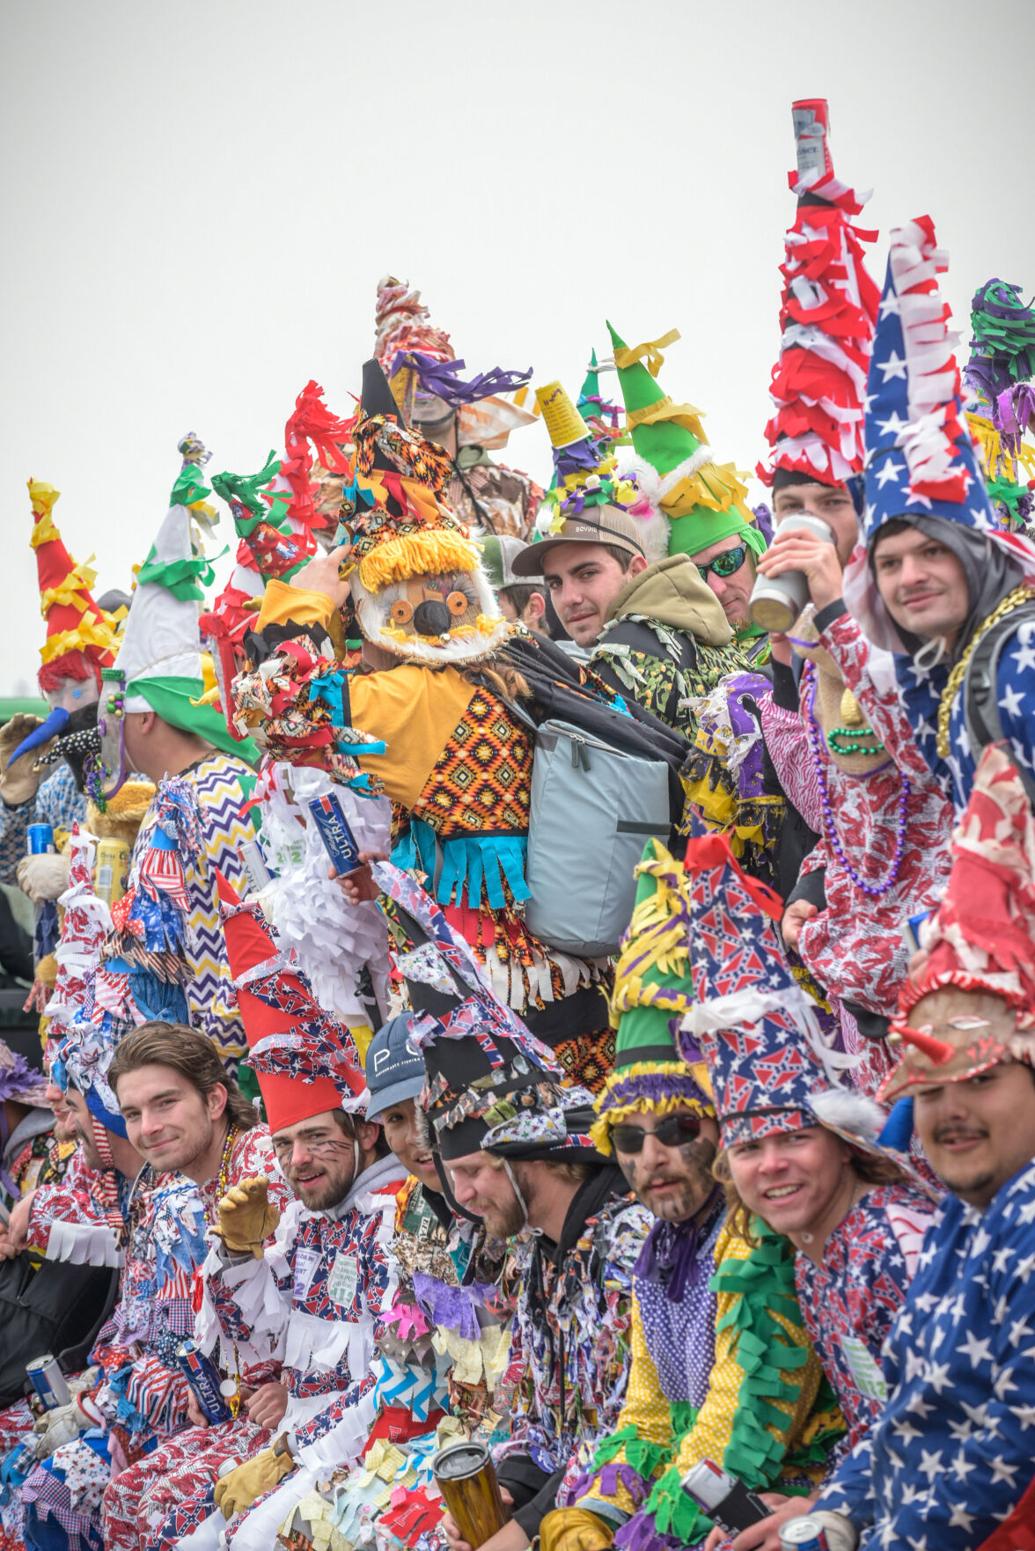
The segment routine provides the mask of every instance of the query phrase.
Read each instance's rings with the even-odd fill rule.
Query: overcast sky
[[[1035,6],[1025,0],[828,0],[828,4],[735,0],[523,0],[523,4],[317,0],[6,0],[0,11],[3,212],[2,485],[5,626],[0,694],[29,687],[42,637],[25,480],[34,475],[63,491],[55,516],[76,559],[96,553],[100,587],[125,584],[164,514],[182,432],[195,429],[214,451],[210,468],[253,472],[281,438],[295,395],[311,375],[343,413],[372,343],[375,282],[388,271],[414,283],[471,368],[534,366],[538,383],[558,377],[577,390],[591,344],[603,351],[607,316],[630,343],[680,327],[660,380],[668,391],[701,407],[716,454],[750,469],[760,455],[777,334],[778,267],[793,206],[785,176],[794,159],[789,104],[798,95],[830,98],[835,166],[845,180],[875,193],[861,221],[881,230],[871,270],[882,281],[889,228],[929,211],[952,261],[945,291],[964,330],[973,288],[994,274],[1035,291],[1035,247],[1029,187]],[[550,459],[538,425],[512,437],[506,460],[544,479]]]

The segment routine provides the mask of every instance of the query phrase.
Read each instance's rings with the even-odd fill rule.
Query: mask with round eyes
[[[434,665],[478,661],[496,648],[505,637],[509,628],[501,616],[487,581],[480,571],[411,576],[373,593],[366,591],[354,574],[350,581],[359,625],[364,637],[403,659]]]
[[[125,746],[125,683],[123,675],[116,669],[104,669],[102,673],[101,697],[97,708],[97,729],[100,741],[100,750],[87,770],[88,790],[106,800],[112,798],[122,786],[128,775]]]

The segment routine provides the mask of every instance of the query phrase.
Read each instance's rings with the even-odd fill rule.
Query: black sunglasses
[[[720,578],[729,578],[744,564],[747,553],[747,545],[741,544],[722,552],[706,563],[695,563],[702,578],[707,579],[708,573],[712,572]]]
[[[661,1145],[668,1147],[684,1145],[696,1139],[700,1133],[700,1118],[694,1115],[671,1114],[664,1117],[659,1121],[654,1131],[650,1132],[639,1126],[619,1123],[611,1128],[611,1137],[615,1148],[623,1153],[634,1154],[642,1151],[646,1135],[654,1135]]]

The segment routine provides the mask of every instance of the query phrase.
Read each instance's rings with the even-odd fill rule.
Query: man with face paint
[[[1035,765],[1035,650],[1035,545],[1022,534],[1003,530],[983,479],[962,408],[960,378],[937,276],[948,268],[929,216],[921,216],[893,232],[869,383],[866,482],[866,555],[852,564],[845,597],[871,638],[892,650],[903,701],[922,754],[961,813],[968,799],[983,744],[1004,739],[1020,769],[1029,776]],[[972,747],[972,683],[982,696],[978,709],[985,727]]]
[[[543,492],[526,474],[490,459],[489,452],[505,448],[512,431],[533,422],[535,416],[506,396],[526,384],[531,373],[493,369],[464,382],[458,374],[465,363],[457,359],[448,333],[434,326],[419,291],[389,275],[378,283],[375,315],[376,333],[374,354],[384,372],[403,418],[447,454],[453,471],[445,494],[451,507],[474,534],[529,538]]]
[[[17,869],[19,884],[35,903],[57,898],[67,882],[67,862],[61,856],[25,856],[27,826],[41,822],[66,831],[85,815],[85,759],[96,744],[96,711],[102,668],[112,666],[114,633],[110,619],[95,603],[90,591],[95,575],[88,566],[75,566],[51,515],[60,493],[48,484],[28,482],[34,522],[31,542],[36,555],[41,607],[48,631],[37,678],[52,711],[42,724],[32,717],[14,717],[0,732],[0,882],[12,882]]]
[[[989,748],[978,765],[971,797],[953,841],[953,868],[945,898],[923,935],[928,957],[918,980],[905,986],[895,1024],[903,1055],[881,1095],[889,1101],[908,1097],[927,1158],[950,1192],[924,1243],[918,1270],[888,1336],[881,1363],[889,1397],[867,1435],[838,1469],[815,1507],[833,1551],[878,1551],[878,1547],[928,1545],[942,1551],[1011,1551],[1029,1539],[1035,1500],[1031,1442],[1035,1360],[1030,1334],[1035,1316],[1035,1279],[1031,1274],[1031,1224],[1035,1217],[1035,977],[1032,858],[1035,854],[1035,821],[1017,769],[1002,749]]]
[[[593,1135],[602,1151],[613,1151],[624,1174],[655,1220],[635,1270],[629,1387],[615,1431],[600,1443],[575,1505],[549,1514],[542,1527],[543,1551],[595,1551],[608,1546],[666,1548],[700,1545],[711,1526],[680,1485],[687,1469],[708,1457],[759,1489],[800,1484],[807,1460],[832,1417],[816,1399],[819,1369],[799,1322],[788,1318],[788,1269],[775,1237],[761,1230],[754,1244],[728,1223],[721,1190],[712,1174],[719,1134],[707,1068],[688,1042],[685,1062],[676,1051],[673,1031],[694,1005],[689,963],[689,899],[684,870],[657,842],[650,842],[640,867],[637,903],[616,970],[614,1010],[619,1019],[616,1067],[597,1103]],[[779,1397],[764,1426],[758,1416],[757,1364],[782,1376]]]
[[[376,360],[364,364],[361,412],[352,437],[355,449],[354,482],[347,495],[341,547],[299,569],[289,584],[272,579],[266,588],[252,641],[253,650],[270,655],[291,650],[288,636],[307,634],[326,644],[326,629],[341,606],[351,604],[363,638],[362,663],[341,675],[341,716],[385,747],[358,751],[358,766],[392,798],[394,861],[435,878],[438,903],[478,955],[494,989],[559,1055],[570,1075],[590,1086],[602,1080],[614,1047],[602,985],[605,963],[556,950],[530,933],[524,918],[533,746],[529,730],[509,702],[522,695],[520,680],[499,658],[511,628],[499,613],[476,547],[442,497],[448,470],[440,450],[405,425]],[[239,724],[252,726],[255,712],[239,702]]]

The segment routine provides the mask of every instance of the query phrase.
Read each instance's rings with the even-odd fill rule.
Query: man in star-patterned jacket
[[[883,1097],[914,1096],[916,1126],[928,1158],[951,1194],[924,1242],[915,1279],[889,1337],[883,1368],[891,1392],[883,1415],[834,1476],[815,1507],[833,1551],[876,1551],[885,1547],[955,1551],[1020,1545],[1010,1526],[1024,1523],[1022,1501],[1035,1476],[1035,1034],[1031,857],[1035,854],[1035,821],[1017,771],[1000,748],[990,748],[978,767],[971,801],[954,839],[954,863],[949,889],[926,939],[928,954],[920,983],[908,983],[895,1027],[904,1040],[904,1057],[885,1085]]]

